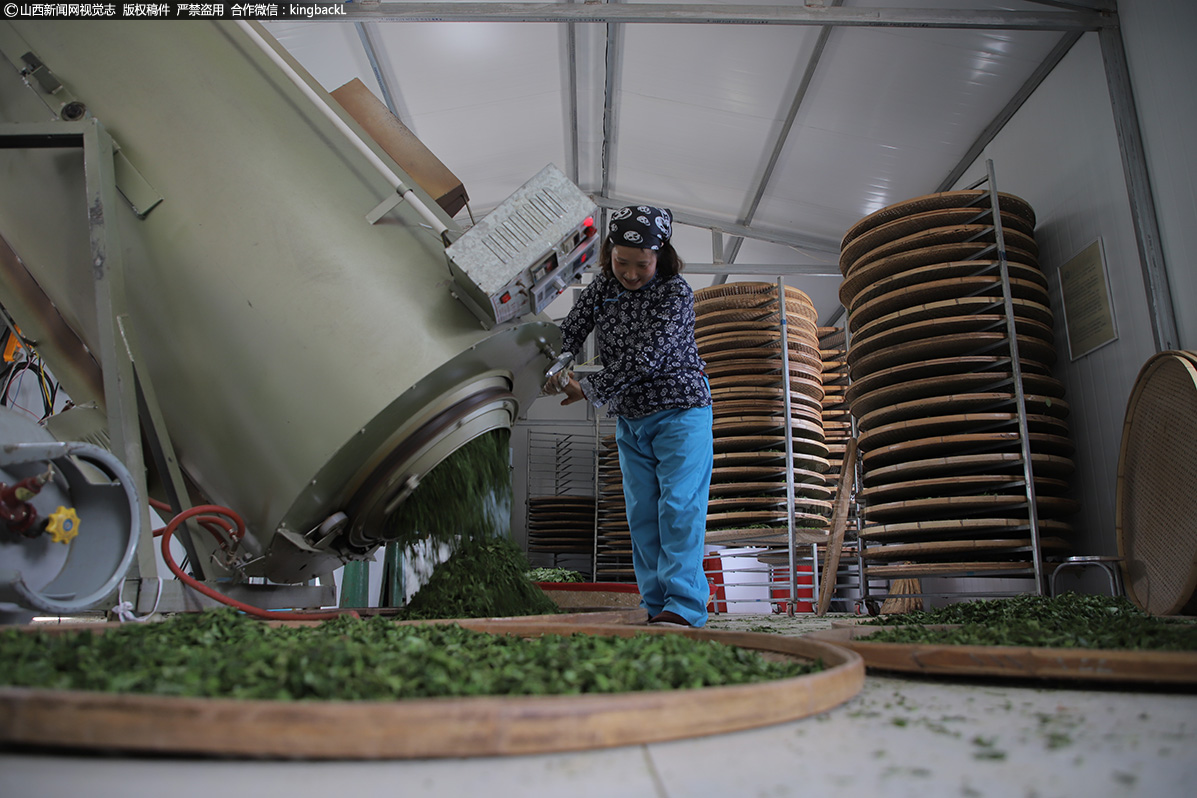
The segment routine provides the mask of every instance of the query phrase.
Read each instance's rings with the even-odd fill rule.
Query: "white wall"
[[[1065,384],[1072,411],[1070,422],[1076,446],[1073,487],[1083,509],[1073,519],[1077,553],[1116,554],[1115,509],[1117,463],[1126,405],[1138,371],[1155,350],[1151,321],[1098,35],[1086,34],[1010,121],[958,184],[966,185],[984,175],[986,159],[994,162],[998,189],[1027,198],[1037,212],[1040,262],[1050,281],[1060,359],[1055,373]],[[1197,124],[1197,95],[1190,82],[1197,73],[1197,50],[1190,41],[1197,24],[1197,4],[1187,0],[1122,0],[1123,32],[1139,113],[1182,347],[1197,348],[1197,318],[1193,311],[1197,280],[1190,260],[1197,244],[1194,153],[1190,144]],[[1100,236],[1104,246],[1119,339],[1072,362],[1069,358],[1060,300],[1059,267]]]
[[[1197,350],[1197,269],[1194,265],[1197,238],[1197,152],[1194,148],[1194,131],[1197,127],[1197,46],[1193,46],[1197,28],[1197,4],[1191,0],[1119,0],[1119,11],[1132,81],[1161,233],[1161,245],[1168,269],[1180,349]]]

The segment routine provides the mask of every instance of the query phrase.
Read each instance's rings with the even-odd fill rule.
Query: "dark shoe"
[[[686,621],[679,615],[671,611],[665,610],[649,619],[648,623],[651,625],[657,625],[690,628],[691,624]]]

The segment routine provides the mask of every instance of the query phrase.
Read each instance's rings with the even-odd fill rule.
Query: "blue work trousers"
[[[679,615],[696,628],[706,624],[709,587],[703,569],[703,560],[710,479],[713,465],[712,408],[708,407],[664,410],[638,419],[618,418],[616,435],[628,523],[630,527],[634,567],[642,602],[650,617],[666,609]]]

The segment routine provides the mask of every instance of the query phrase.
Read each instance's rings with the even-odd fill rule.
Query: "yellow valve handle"
[[[78,535],[80,520],[74,508],[60,506],[49,516],[46,530],[53,542],[67,544]]]

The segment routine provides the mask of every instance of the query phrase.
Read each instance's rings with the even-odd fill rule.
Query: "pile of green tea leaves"
[[[1055,597],[1027,595],[1003,599],[982,600],[954,603],[938,609],[878,617],[863,624],[899,627],[871,634],[867,642],[911,643],[1103,649],[1160,650],[1197,651],[1197,624],[1185,620],[1149,615],[1124,597],[1085,595],[1068,592]],[[960,625],[956,628],[940,630],[919,628],[924,625]]]
[[[559,607],[527,576],[528,562],[522,550],[507,537],[479,537],[462,540],[453,554],[433,570],[428,580],[412,597],[405,609],[403,617],[415,619],[503,617],[558,613]]]
[[[512,490],[510,470],[510,434],[508,430],[494,430],[474,438],[453,452],[425,475],[415,489],[384,522],[383,536],[406,547],[427,538],[451,546],[464,537],[486,537],[508,533]]]
[[[603,693],[694,688],[775,680],[821,670],[820,663],[773,662],[756,652],[675,634],[631,636],[549,635],[532,639],[471,631],[452,624],[398,624],[378,616],[363,620],[348,615],[316,626],[275,627],[226,608],[176,616],[160,623],[130,624],[100,634],[87,630],[62,634],[0,630],[0,684],[40,688],[236,699],[381,701],[429,697]]]
[[[561,583],[580,583],[586,581],[585,577],[580,573],[570,569],[562,568],[538,567],[526,571],[526,575],[532,582]]]
[[[502,617],[558,613],[558,606],[524,574],[531,567],[524,552],[509,539],[511,494],[509,430],[495,430],[472,439],[432,469],[386,521],[385,537],[407,547],[427,539],[446,547],[452,554],[423,577],[424,582],[399,616],[411,619]]]

